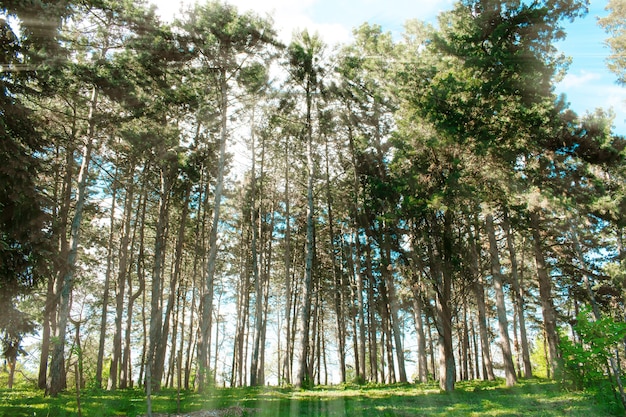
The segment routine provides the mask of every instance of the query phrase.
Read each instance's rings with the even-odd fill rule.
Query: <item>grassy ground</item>
[[[266,417],[344,417],[389,416],[399,417],[418,416],[543,416],[571,416],[598,417],[620,415],[625,415],[616,405],[611,391],[592,394],[562,391],[555,383],[539,380],[527,380],[512,388],[506,388],[502,382],[473,382],[459,383],[454,393],[441,393],[435,385],[357,386],[322,387],[306,391],[265,388],[214,389],[203,395],[183,391],[179,398],[176,391],[166,390],[153,397],[153,412],[162,415],[183,415],[202,410],[227,410],[219,414],[226,417],[230,415]],[[44,396],[39,391],[23,390],[0,390],[0,416],[13,417],[78,417],[76,394],[68,393],[53,399]],[[145,413],[145,397],[142,391],[131,390],[114,392],[98,391],[84,391],[81,397],[82,416],[87,417],[100,417],[139,416]]]

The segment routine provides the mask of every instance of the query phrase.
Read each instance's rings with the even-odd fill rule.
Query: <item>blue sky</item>
[[[606,1],[592,1],[589,13],[586,17],[575,21],[566,25],[567,38],[558,44],[559,49],[566,55],[573,59],[565,79],[557,87],[557,92],[566,94],[573,110],[580,114],[591,112],[596,108],[613,109],[616,115],[614,123],[615,127],[615,133],[626,136],[626,88],[616,84],[616,75],[609,71],[606,66],[606,58],[610,52],[604,43],[607,35],[597,23],[597,18],[606,16],[608,12],[605,11]]]
[[[409,19],[417,19],[434,22],[438,13],[453,7],[454,0],[257,0],[227,0],[239,7],[242,11],[251,9],[262,15],[271,15],[283,41],[288,42],[294,30],[306,28],[312,31],[318,31],[328,44],[349,42],[352,29],[364,22],[380,24],[385,31],[390,31],[396,35],[402,32],[404,22]],[[605,8],[607,1],[591,0],[590,12],[586,16],[571,23],[566,22],[567,39],[556,45],[564,54],[571,57],[572,63],[565,78],[556,87],[557,94],[566,94],[566,99],[575,112],[581,115],[587,112],[593,112],[596,108],[611,109],[615,112],[614,133],[626,136],[626,88],[615,84],[616,76],[607,69],[605,60],[610,51],[604,44],[607,35],[597,24],[597,18],[607,15]],[[191,0],[150,0],[156,3],[165,18],[169,17],[180,9],[181,4],[190,4]]]

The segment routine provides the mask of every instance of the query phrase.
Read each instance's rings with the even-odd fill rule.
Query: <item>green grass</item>
[[[594,394],[563,391],[554,382],[534,379],[520,382],[516,387],[506,388],[502,381],[492,382],[462,382],[457,384],[457,389],[451,393],[440,392],[436,385],[430,385],[358,386],[320,387],[310,390],[294,390],[265,387],[257,388],[214,389],[204,394],[183,391],[180,396],[180,409],[182,413],[202,410],[241,407],[244,411],[244,416],[273,417],[301,416],[350,417],[383,416],[403,417],[414,416],[540,416],[544,417],[559,416],[603,417],[624,414],[617,406],[611,392],[599,391]],[[0,416],[13,417],[73,417],[78,415],[75,395],[71,392],[65,393],[56,398],[44,397],[40,391],[26,390],[0,390]],[[83,392],[81,397],[82,415],[88,417],[138,416],[145,413],[145,396],[141,390],[128,390],[113,392],[91,390]],[[177,391],[164,390],[153,398],[153,412],[176,415],[178,411]]]

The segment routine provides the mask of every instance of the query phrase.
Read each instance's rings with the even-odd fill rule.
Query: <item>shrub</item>
[[[584,309],[578,315],[574,329],[580,340],[572,340],[562,331],[560,335],[560,347],[563,361],[560,378],[562,382],[566,383],[579,390],[596,386],[600,382],[606,379],[609,372],[608,364],[618,343],[626,337],[626,323],[615,321],[611,316],[605,316],[597,320],[592,319],[590,309]]]

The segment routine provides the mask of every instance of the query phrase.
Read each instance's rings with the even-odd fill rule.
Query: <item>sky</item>
[[[242,11],[252,10],[263,16],[270,15],[282,41],[289,43],[294,30],[306,28],[311,32],[317,31],[328,45],[350,42],[352,29],[366,22],[379,25],[396,36],[402,32],[404,22],[409,19],[418,19],[434,23],[439,12],[452,9],[454,0],[226,0]],[[565,24],[567,38],[556,45],[572,62],[566,76],[556,87],[556,94],[564,94],[572,109],[581,116],[598,108],[614,111],[614,133],[626,136],[626,88],[616,84],[616,76],[607,69],[605,60],[610,51],[604,44],[607,35],[597,23],[597,18],[606,16],[606,0],[591,0],[589,12],[585,17]],[[164,20],[170,20],[185,6],[192,4],[194,0],[149,0],[157,5],[159,12]]]

